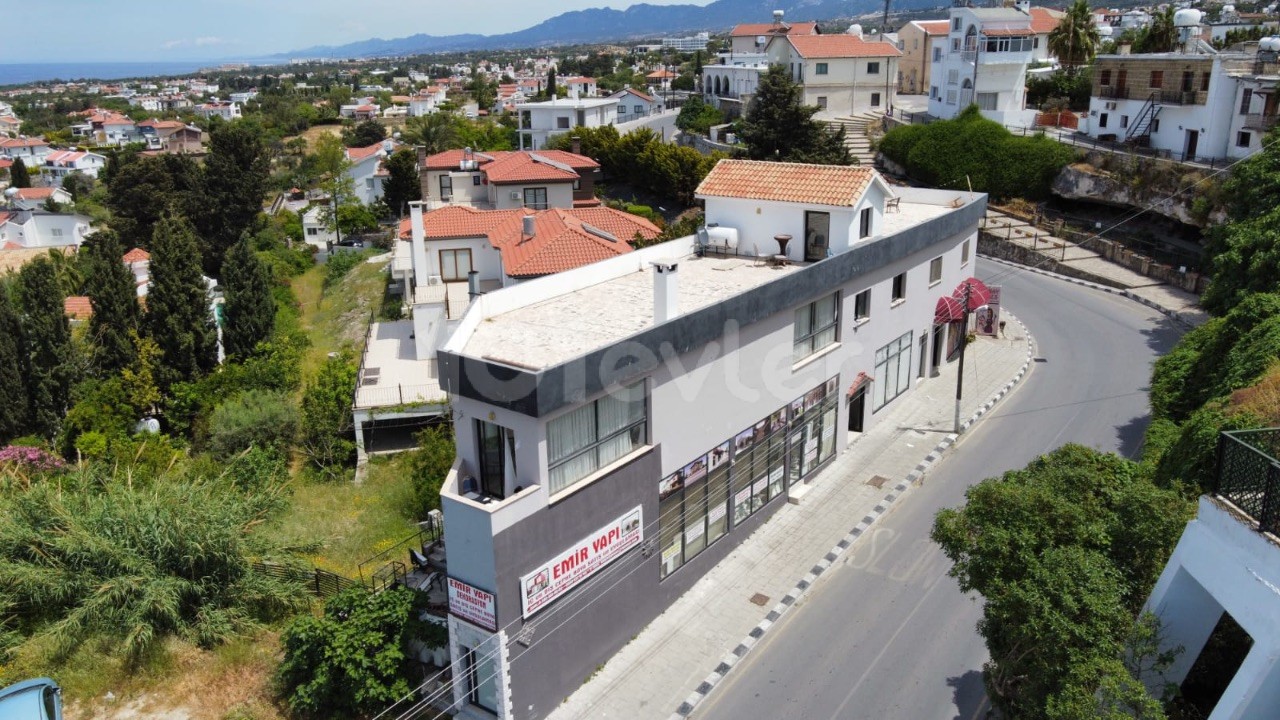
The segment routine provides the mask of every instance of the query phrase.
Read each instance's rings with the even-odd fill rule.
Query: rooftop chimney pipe
[[[427,265],[427,254],[425,248],[425,233],[423,221],[422,201],[409,201],[411,233],[411,254],[415,286],[426,286],[428,277],[431,273]]]
[[[679,314],[678,301],[678,281],[677,274],[678,264],[674,262],[666,263],[657,261],[654,265],[654,295],[655,299],[654,318],[655,325],[669,321]]]

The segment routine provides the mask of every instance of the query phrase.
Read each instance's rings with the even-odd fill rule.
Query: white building
[[[617,123],[623,123],[652,115],[663,111],[664,107],[662,99],[658,96],[645,93],[630,87],[627,87],[608,96],[611,99],[617,100]]]
[[[758,89],[760,76],[768,70],[770,62],[769,55],[762,53],[739,53],[732,52],[718,54],[716,63],[703,65],[702,88],[705,102],[731,114],[741,114]]]
[[[345,153],[350,165],[346,172],[351,181],[353,190],[358,200],[365,205],[371,204],[383,196],[383,187],[387,173],[381,163],[394,149],[394,140],[385,140],[379,143],[361,148],[346,148]]]
[[[241,103],[230,101],[212,101],[210,102],[201,104],[194,107],[195,114],[208,118],[216,116],[226,120],[232,120],[241,117],[242,113]]]
[[[1214,494],[1200,497],[1197,515],[1187,526],[1145,606],[1160,618],[1163,649],[1182,648],[1162,680],[1176,684],[1183,682],[1221,618],[1228,615],[1251,637],[1252,645],[1208,717],[1212,720],[1273,718],[1280,707],[1280,545],[1276,540],[1280,525],[1274,510],[1280,503],[1280,486],[1266,476],[1280,466],[1273,449],[1280,446],[1280,429],[1227,432],[1219,440],[1218,486]]]
[[[594,191],[601,171],[597,161],[576,153],[555,150],[531,151],[500,151],[480,152],[469,149],[454,149],[422,158],[419,164],[422,197],[430,210],[445,204],[464,205],[479,209],[515,209],[523,207],[533,209],[594,207],[601,204]]]
[[[56,185],[61,186],[66,176],[73,172],[79,172],[91,178],[96,178],[106,163],[106,157],[96,153],[79,151],[61,150],[50,153],[45,159],[44,170],[46,174],[50,176]]]
[[[710,173],[699,189],[710,222],[705,232],[480,296],[474,300],[438,355],[439,375],[453,411],[457,458],[441,492],[450,587],[450,655],[459,668],[453,702],[511,720],[546,716],[590,674],[810,482],[889,406],[927,378],[946,346],[947,326],[934,326],[936,303],[971,273],[984,196],[887,186],[872,169],[724,160]],[[781,250],[776,236],[792,238]]]
[[[786,67],[795,81],[803,86],[802,102],[841,115],[888,109],[897,90],[898,72],[897,62],[903,53],[894,43],[863,39],[860,27],[855,25],[849,33],[837,35],[787,35],[772,39],[766,49],[771,63]]]
[[[664,49],[674,50],[680,52],[686,52],[705,51],[710,40],[710,35],[706,32],[700,32],[693,36],[677,38],[663,38],[661,44]]]
[[[6,190],[5,195],[11,208],[21,210],[35,210],[43,208],[46,203],[51,200],[59,204],[64,205],[72,203],[72,196],[60,187],[29,187],[27,188],[10,188]]]
[[[43,164],[44,159],[52,151],[48,142],[40,138],[20,137],[13,138],[0,138],[0,156],[12,160],[22,160],[27,169],[34,169]]]
[[[0,210],[0,248],[12,249],[31,248],[49,248],[81,245],[91,230],[91,218],[73,213],[53,213],[40,209],[23,209],[19,210]]]
[[[582,98],[568,97],[533,103],[519,103],[515,107],[520,119],[519,132],[521,149],[539,150],[543,148],[550,137],[564,133],[578,127],[592,128],[616,124],[619,100],[612,98]]]
[[[427,115],[435,111],[441,103],[445,102],[447,98],[447,89],[443,86],[435,85],[419,91],[416,95],[411,96],[408,106],[408,116],[413,117]]]
[[[593,97],[597,96],[597,84],[594,78],[582,76],[573,76],[556,79],[558,85],[567,89],[570,96],[587,97]]]
[[[331,243],[339,241],[336,233],[330,229],[325,221],[325,211],[321,206],[313,205],[301,215],[304,242],[318,250],[327,250]]]
[[[806,22],[788,23],[783,21],[783,11],[773,11],[773,23],[746,23],[735,26],[730,33],[730,54],[737,55],[763,54],[772,39],[776,37],[808,35],[820,33],[816,22]]]
[[[977,104],[984,117],[1007,125],[1030,126],[1034,124],[1034,110],[1025,110],[1026,72],[1035,52],[1037,33],[1032,24],[1029,5],[1024,2],[1013,8],[990,8],[952,7],[949,12],[950,32],[934,39],[930,80],[929,115],[944,119],[953,118],[970,105]]]

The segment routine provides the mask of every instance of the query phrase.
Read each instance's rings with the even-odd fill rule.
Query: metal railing
[[[427,519],[419,523],[420,530],[360,563],[358,569],[361,581],[376,591],[404,577],[408,571],[401,557],[407,557],[410,549],[421,552],[426,556],[430,555],[429,549],[437,543],[443,542],[443,520],[438,514],[428,514]]]
[[[1260,532],[1280,535],[1280,459],[1280,428],[1223,432],[1219,437],[1215,494],[1231,503],[1255,521]]]
[[[252,564],[256,571],[268,576],[299,582],[305,589],[318,597],[325,598],[336,594],[349,587],[359,584],[355,581],[335,573],[317,568],[304,569],[276,563],[260,561]]]
[[[1264,131],[1270,130],[1280,119],[1280,114],[1253,113],[1249,113],[1245,115],[1242,125],[1245,129],[1250,129]]]
[[[1110,99],[1127,99],[1130,95],[1130,91],[1128,86],[1100,86],[1099,97]]]
[[[1185,105],[1200,104],[1197,91],[1191,90],[1161,90],[1159,99],[1161,104]]]

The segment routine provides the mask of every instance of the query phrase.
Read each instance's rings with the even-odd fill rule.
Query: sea
[[[217,67],[220,63],[205,61],[178,62],[169,61],[165,62],[106,62],[19,64],[0,64],[0,86],[25,84],[43,81],[61,80],[65,81],[86,79],[101,80],[181,75],[194,73],[203,68]]]

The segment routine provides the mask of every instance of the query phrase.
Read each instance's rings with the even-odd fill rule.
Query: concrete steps
[[[874,111],[851,116],[841,117],[826,121],[828,126],[833,129],[842,128],[845,133],[845,145],[849,150],[851,155],[862,165],[873,166],[875,152],[871,149],[871,141],[867,134],[868,126],[874,122],[879,122],[882,116]]]

